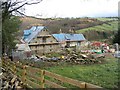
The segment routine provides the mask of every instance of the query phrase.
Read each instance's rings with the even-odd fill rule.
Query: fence
[[[22,82],[26,85],[31,88],[48,88],[46,87],[55,88],[67,88],[59,84],[58,83],[66,83],[70,84],[79,88],[86,88],[86,90],[92,88],[97,88],[95,89],[99,88],[103,89],[103,88],[92,84],[81,81],[76,80],[66,77],[64,77],[60,75],[50,72],[46,70],[42,70],[38,68],[30,67],[32,66],[22,65],[22,63],[16,62],[16,63],[9,60],[3,60],[3,66],[8,69],[9,69],[20,78]],[[57,82],[56,84],[56,82],[52,81],[51,80],[53,79],[58,81]],[[49,78],[53,78],[51,79]]]

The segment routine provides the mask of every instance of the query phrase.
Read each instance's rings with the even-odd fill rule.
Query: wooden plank
[[[14,83],[17,77],[15,74],[13,78],[11,81],[12,85]]]
[[[65,83],[69,83],[70,84],[81,88],[85,88],[85,82],[80,81],[76,80],[70,78],[64,77],[60,75],[53,73],[50,72],[45,70],[45,75],[59,80]]]
[[[32,85],[36,87],[34,88],[41,88],[41,86],[39,84],[35,83],[28,79],[26,79],[26,84],[29,84],[27,85],[31,87]]]
[[[44,77],[45,71],[43,70],[39,72],[41,72],[41,87],[44,88],[45,81]]]
[[[27,73],[27,76],[37,80],[40,80],[41,82],[41,77],[38,77],[31,73]]]
[[[92,88],[103,89],[102,87],[95,85],[89,83],[85,83],[86,85],[85,84],[86,88]]]
[[[17,86],[16,89],[17,90],[21,90],[24,89],[20,86]]]
[[[23,65],[20,63],[15,63],[17,68],[19,68],[23,69]]]
[[[27,66],[27,68],[26,68],[28,72],[34,73],[39,72],[41,73],[42,70],[37,68],[32,68],[34,67]]]
[[[65,87],[64,87],[55,83],[45,79],[45,84],[46,84],[52,87],[53,88],[67,88]]]
[[[26,66],[24,64],[23,69],[23,70],[22,74],[23,72],[22,76],[22,80],[25,84],[26,78]]]

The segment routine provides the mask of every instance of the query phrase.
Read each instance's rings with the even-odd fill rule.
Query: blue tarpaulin
[[[29,43],[35,36],[37,36],[38,33],[42,31],[45,27],[43,26],[33,26],[32,28],[28,30],[24,30],[24,34],[23,38],[25,42]]]
[[[62,33],[60,34],[52,34],[57,40],[57,41],[61,42],[62,41],[68,41],[66,40],[73,41],[81,41],[85,40],[85,36],[84,38],[83,34],[66,34]]]

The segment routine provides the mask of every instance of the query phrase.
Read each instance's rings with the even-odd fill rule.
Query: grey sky
[[[25,11],[27,15],[31,16],[44,17],[42,18],[57,17],[103,17],[114,16],[118,16],[118,3],[120,0],[43,0],[42,2],[36,5],[26,6],[26,11]]]

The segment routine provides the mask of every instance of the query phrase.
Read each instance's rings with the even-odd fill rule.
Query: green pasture
[[[118,30],[118,21],[113,21],[111,22],[110,22],[106,24],[99,25],[87,28],[79,30],[77,30],[77,33],[83,33],[87,31],[93,30],[98,31],[109,31],[107,30],[112,31]]]
[[[63,76],[64,76],[75,79],[80,81],[84,81],[90,83],[106,88],[115,88],[117,87],[118,79],[118,60],[114,58],[108,58],[105,60],[107,61],[102,64],[86,65],[71,65],[73,66],[69,65],[59,66],[55,66],[48,68],[46,68],[46,70],[59,74]]]

